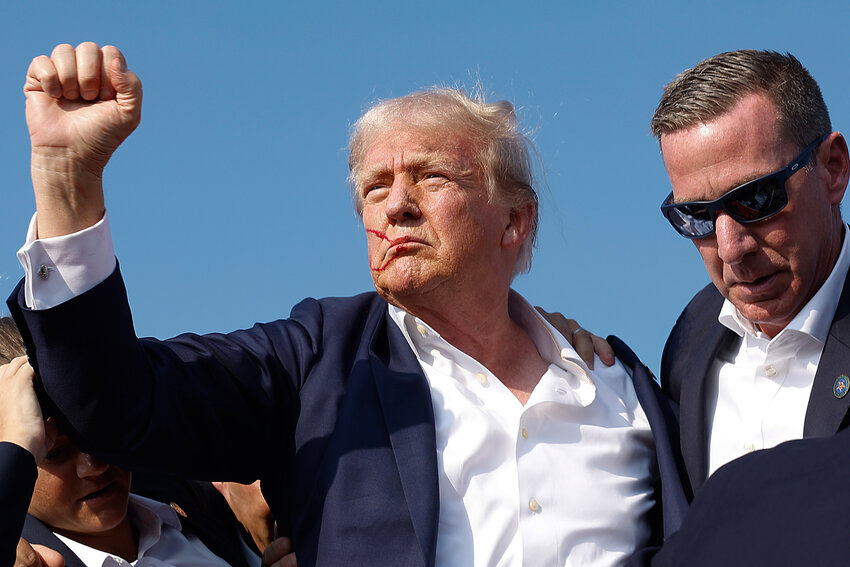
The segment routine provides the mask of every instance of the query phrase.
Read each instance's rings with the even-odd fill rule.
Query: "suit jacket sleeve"
[[[240,480],[247,483],[263,476],[270,448],[282,453],[288,449],[280,440],[291,438],[299,410],[298,391],[322,347],[323,316],[320,303],[309,299],[293,309],[292,318],[227,334],[194,335],[188,333],[167,341],[136,338],[123,282],[117,269],[109,278],[91,290],[52,309],[32,311],[24,307],[20,284],[8,303],[24,338],[38,377],[37,384],[48,412],[56,413],[61,425],[80,449],[131,470],[139,463],[156,470],[166,470],[188,478]]]
[[[36,463],[31,453],[12,443],[0,442],[0,565],[13,565],[15,561],[16,549],[21,533],[37,475]]]

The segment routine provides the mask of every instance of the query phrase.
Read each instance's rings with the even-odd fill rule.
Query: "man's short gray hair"
[[[534,211],[531,233],[521,248],[514,270],[514,275],[528,271],[531,267],[532,251],[536,242],[538,223],[538,198],[533,186],[533,175],[531,157],[534,148],[528,137],[519,130],[517,117],[512,104],[506,101],[487,103],[480,96],[474,99],[460,89],[443,87],[433,87],[427,90],[376,103],[354,124],[350,138],[349,179],[357,212],[362,214],[362,199],[356,192],[357,182],[368,147],[376,135],[396,129],[401,125],[428,131],[447,131],[456,132],[470,139],[478,149],[477,162],[483,174],[490,199],[517,208],[533,205]]]
[[[772,101],[777,111],[780,132],[798,147],[803,148],[832,129],[828,112],[818,84],[798,60],[789,53],[784,54],[773,51],[740,50],[718,54],[683,72],[667,85],[651,122],[652,133],[660,139],[661,135],[691,128],[701,123],[708,122],[726,113],[745,96],[751,94],[764,94]]]

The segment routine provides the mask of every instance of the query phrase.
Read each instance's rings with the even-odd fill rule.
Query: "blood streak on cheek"
[[[384,232],[379,231],[371,229],[366,229],[366,232],[371,233],[377,236],[378,238],[389,241],[389,239]]]
[[[395,249],[397,254],[389,258],[381,267],[377,268],[370,268],[376,272],[381,272],[385,270],[389,265],[392,261],[399,257],[398,253],[406,250],[407,246],[403,244],[398,244]]]
[[[403,243],[403,239],[396,239],[400,241],[395,247],[396,253],[391,257],[381,266],[377,268],[371,268],[372,271],[379,272],[383,271],[398,257],[398,253],[406,250],[407,246]],[[383,240],[393,243],[386,235],[385,233],[377,230],[370,229],[366,229],[366,233],[371,233]]]

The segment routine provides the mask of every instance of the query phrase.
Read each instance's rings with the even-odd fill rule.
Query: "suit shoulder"
[[[363,326],[367,321],[384,314],[387,308],[387,304],[376,292],[368,292],[348,297],[329,297],[320,299],[308,298],[303,300],[294,306],[290,315],[290,319],[308,326],[318,324],[324,327],[328,322],[332,322],[332,327],[337,330],[348,327]]]
[[[709,284],[697,293],[686,306],[678,318],[667,341],[668,345],[676,338],[681,335],[689,335],[700,332],[717,323],[717,317],[724,301],[723,297],[713,284]]]
[[[723,303],[724,298],[713,284],[708,284],[693,297],[679,316],[669,335],[664,347],[661,364],[661,386],[673,399],[678,400],[680,384],[675,377],[671,380],[671,369],[674,363],[696,345],[701,343],[711,328],[717,324],[717,317]]]

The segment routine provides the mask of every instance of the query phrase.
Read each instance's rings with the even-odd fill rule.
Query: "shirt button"
[[[427,332],[425,326],[420,323],[416,325],[416,328],[420,335],[425,336]]]
[[[487,377],[486,375],[482,373],[477,373],[476,377],[480,384],[485,385],[487,382]]]
[[[743,448],[747,453],[755,451],[755,447],[754,444],[750,443],[746,443],[748,444],[744,444]]]
[[[529,438],[528,437],[528,431],[526,428],[522,428],[521,432],[521,436],[525,439]]]
[[[772,366],[767,366],[765,369],[765,375],[770,378],[774,378],[777,374],[777,371],[775,367],[771,365]]]
[[[540,504],[535,500],[537,499],[532,498],[529,502],[529,508],[533,513],[537,513],[539,512],[541,508]]]
[[[39,277],[43,280],[47,280],[49,275],[49,269],[46,265],[42,264],[39,269],[38,272]]]

